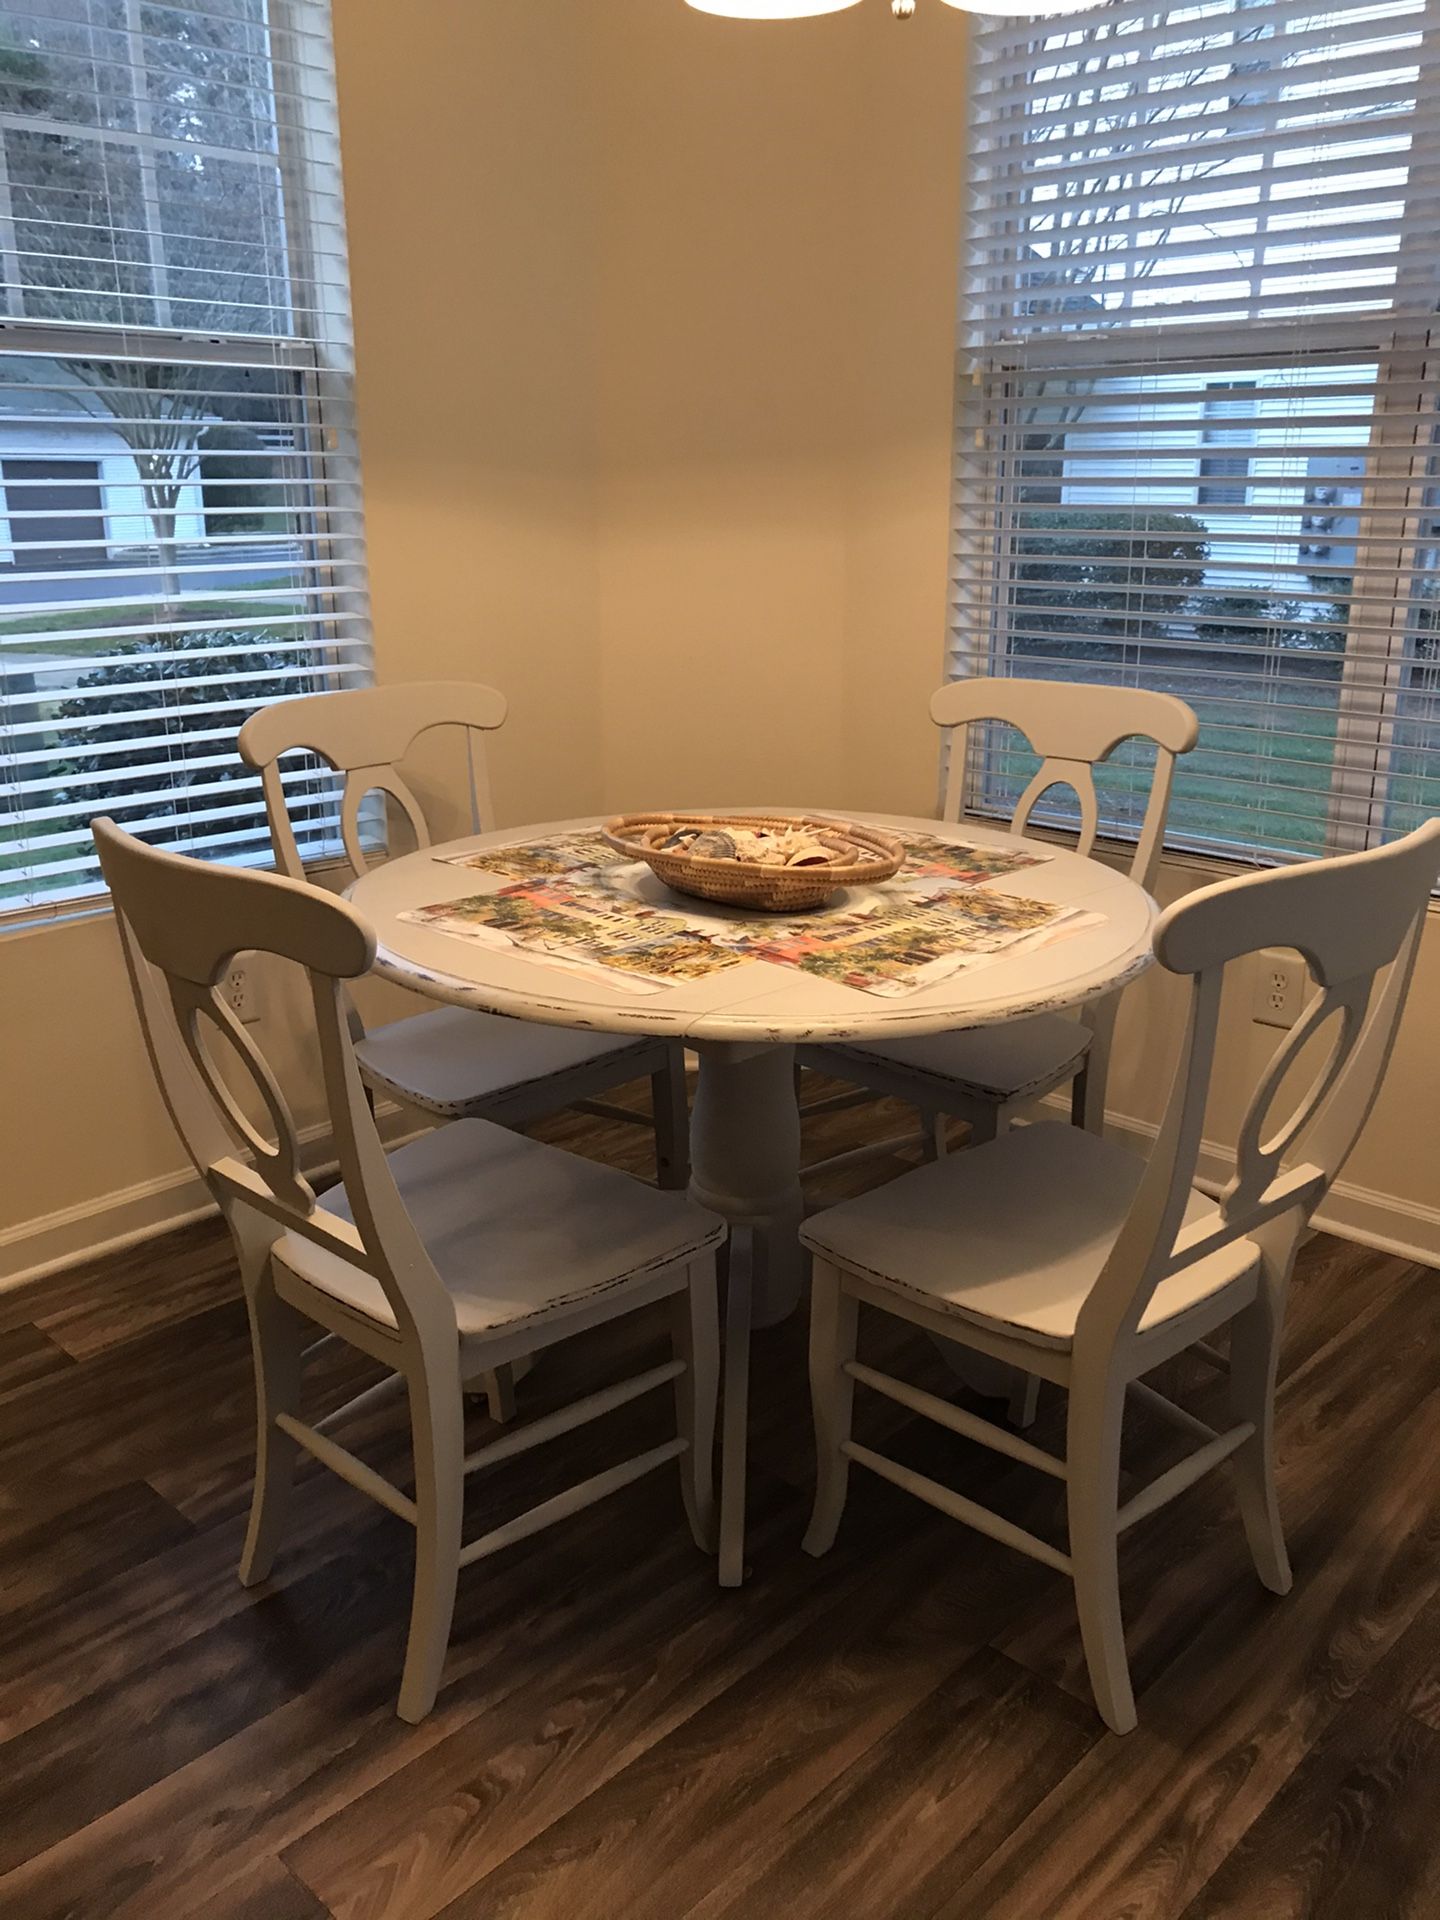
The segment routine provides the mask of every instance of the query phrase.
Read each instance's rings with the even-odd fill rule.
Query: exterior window
[[[1206,392],[1201,439],[1205,449],[1250,447],[1254,442],[1253,416],[1255,383],[1211,383]],[[1245,505],[1249,498],[1248,478],[1251,470],[1250,454],[1234,451],[1205,451],[1200,455],[1197,504],[1203,506]]]
[[[0,461],[0,481],[3,485],[9,562],[16,573],[83,564],[86,555],[102,561],[107,553],[99,461],[13,457]]]
[[[203,7],[130,0],[34,0],[0,19],[0,911],[63,912],[100,888],[87,823],[107,812],[155,844],[245,864],[270,857],[259,788],[236,759],[235,735],[249,712],[282,696],[355,683],[369,674],[369,641],[328,9],[325,0],[205,0]],[[309,854],[330,852],[331,779],[314,761],[289,770]]]
[[[1423,0],[1317,9],[1306,0],[1207,0],[1202,6],[1140,8],[1118,2],[1056,23],[985,19],[974,32],[972,176],[957,463],[957,533],[951,669],[1156,687],[1186,698],[1201,718],[1201,745],[1180,767],[1169,827],[1173,844],[1263,862],[1368,846],[1408,830],[1440,807],[1440,194],[1440,14]],[[969,800],[979,811],[1005,810],[1034,765],[1015,740],[995,728]],[[1103,780],[1110,831],[1133,832],[1143,783],[1138,750],[1120,749]]]

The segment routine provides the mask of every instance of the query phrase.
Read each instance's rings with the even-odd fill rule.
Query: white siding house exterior
[[[1311,575],[1345,574],[1354,568],[1358,515],[1371,427],[1354,421],[1354,393],[1334,394],[1337,381],[1374,375],[1374,369],[1328,367],[1307,375],[1305,370],[1262,368],[1207,382],[1204,399],[1197,398],[1192,372],[1096,379],[1080,416],[1064,432],[1059,502],[1063,507],[1168,512],[1194,517],[1207,528],[1210,571],[1223,572],[1228,589],[1287,586],[1287,568],[1299,593]],[[1305,393],[1305,385],[1329,384],[1331,394]]]
[[[51,542],[31,520],[17,516],[37,512],[37,487],[60,480],[54,500],[73,499],[72,513],[91,507],[95,511],[73,522],[72,539],[93,543],[66,556],[61,564],[98,566],[109,560],[137,557],[155,546],[156,535],[133,454],[121,433],[100,413],[77,380],[73,399],[64,391],[59,370],[47,368],[47,391],[39,398],[12,384],[0,385],[0,568],[23,572],[52,567]],[[199,542],[205,535],[202,493],[197,459],[194,472],[181,481],[174,534],[176,543]],[[93,479],[96,491],[83,484]]]

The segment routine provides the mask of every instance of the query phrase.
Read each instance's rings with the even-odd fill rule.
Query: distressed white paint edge
[[[187,1167],[0,1229],[0,1294],[7,1294],[83,1263],[116,1254],[142,1242],[214,1215],[217,1210],[200,1177]],[[336,1170],[335,1156],[329,1126],[321,1123],[300,1131],[299,1138],[309,1174],[318,1179]],[[424,1130],[413,1127],[413,1118],[392,1101],[377,1104],[377,1114],[386,1143],[394,1146]]]
[[[1336,1182],[1313,1221],[1316,1229],[1409,1261],[1440,1268],[1440,1209],[1343,1180]],[[1217,1191],[1230,1180],[1234,1169],[1233,1154],[1218,1142],[1203,1140],[1198,1161],[1198,1184],[1207,1191]],[[1155,1124],[1109,1110],[1106,1117],[1106,1134],[1147,1157],[1157,1131]],[[1069,1090],[1046,1097],[1037,1108],[1070,1119]]]

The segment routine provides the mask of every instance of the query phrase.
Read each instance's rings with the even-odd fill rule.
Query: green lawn
[[[1145,685],[1186,699],[1200,718],[1200,745],[1178,764],[1169,818],[1170,835],[1181,843],[1262,848],[1277,853],[1318,853],[1326,851],[1339,697],[1338,673],[1318,671],[1275,679],[1258,666],[1224,674],[1208,667],[1203,675],[1146,663]],[[1440,731],[1435,724],[1406,720],[1404,741],[1393,756],[1389,799],[1395,826],[1403,831],[1440,808],[1440,778],[1422,774],[1423,733]],[[1113,810],[1138,823],[1150,777],[1151,754],[1137,743],[1120,749],[1098,778]],[[1034,756],[1015,746],[998,752],[992,765],[1001,796],[1018,797],[1038,765]],[[1074,678],[1107,682],[1111,676],[1103,670],[1075,672]]]
[[[75,609],[60,605],[48,612],[0,622],[0,640],[35,638],[34,651],[67,658],[114,652],[114,643],[106,642],[100,631],[118,625],[159,630],[176,618],[187,625],[212,621],[218,628],[234,621],[255,619],[259,614],[279,625],[304,610],[300,598],[287,601],[270,599],[269,594],[294,590],[296,583],[293,578],[280,577],[266,586],[266,597],[188,599],[168,611],[160,604]],[[60,632],[72,637],[56,641],[45,637]],[[131,635],[124,645],[142,636]]]

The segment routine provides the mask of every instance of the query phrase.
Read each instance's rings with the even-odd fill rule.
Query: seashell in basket
[[[615,849],[647,863],[667,886],[697,897],[772,912],[793,912],[820,905],[840,888],[874,884],[894,876],[905,860],[903,842],[885,830],[843,820],[809,816],[715,815],[688,813],[619,815],[605,823],[604,838]]]
[[[738,854],[736,843],[728,833],[720,830],[711,830],[696,835],[680,850],[694,857],[702,857],[708,859],[735,859]]]

